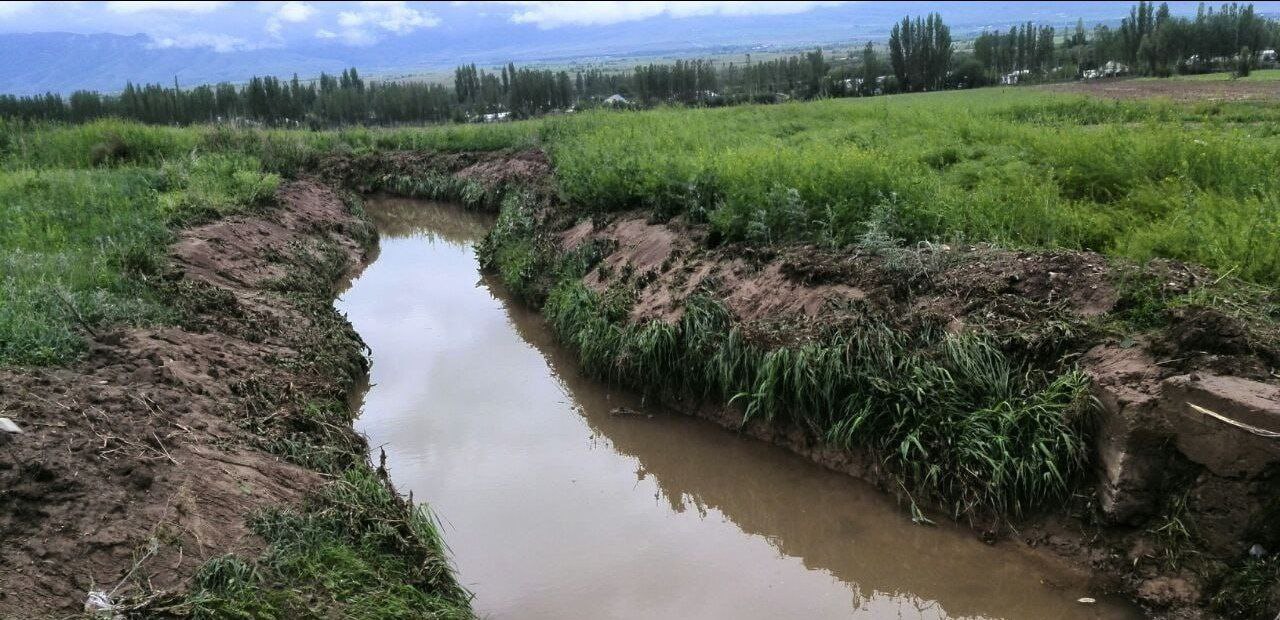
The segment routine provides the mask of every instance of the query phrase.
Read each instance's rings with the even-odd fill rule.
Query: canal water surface
[[[646,406],[632,394],[584,378],[538,315],[508,298],[500,285],[480,273],[474,248],[492,220],[445,204],[372,196],[366,207],[382,235],[378,255],[336,302],[372,350],[372,371],[357,428],[368,436],[374,453],[383,448],[397,488],[429,503],[439,517],[461,581],[474,592],[476,612],[492,618],[972,618],[1048,619],[1136,617],[1128,607],[1099,597],[1096,605],[1076,602],[1088,594],[1081,576],[1006,546],[987,546],[959,526],[916,526],[903,509],[865,483],[823,469],[784,450],[701,421]],[[619,408],[635,410],[639,415],[615,415]]]

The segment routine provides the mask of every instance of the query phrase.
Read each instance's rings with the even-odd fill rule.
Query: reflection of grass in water
[[[381,234],[392,238],[422,236],[432,241],[441,240],[454,245],[464,245],[480,240],[495,220],[493,216],[466,210],[455,204],[416,199],[407,199],[384,196],[373,196],[366,199],[365,210]]]

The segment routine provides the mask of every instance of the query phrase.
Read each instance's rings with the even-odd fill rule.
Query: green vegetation
[[[1217,592],[1210,597],[1210,605],[1216,611],[1230,618],[1251,618],[1266,619],[1276,610],[1274,606],[1280,593],[1280,558],[1273,556],[1268,558],[1248,558],[1240,562],[1224,573],[1225,577],[1217,586]]]
[[[314,168],[326,155],[403,150],[492,150],[531,145],[536,126],[516,122],[493,127],[465,126],[390,131],[359,128],[336,132],[265,131],[219,127],[169,128],[106,120],[82,125],[65,126],[0,122],[0,241],[0,364],[48,365],[68,362],[84,351],[83,336],[116,324],[136,325],[180,321],[165,274],[165,248],[173,239],[172,229],[269,204],[281,178]]]
[[[597,211],[646,207],[708,219],[728,239],[759,241],[803,240],[842,245],[858,240],[877,211],[889,225],[888,234],[911,242],[930,239],[988,241],[1007,245],[1088,249],[1140,260],[1163,257],[1198,263],[1257,282],[1280,281],[1280,182],[1271,165],[1280,155],[1280,137],[1253,123],[1274,117],[1274,108],[1244,105],[1190,106],[1150,102],[1106,102],[1023,90],[958,92],[710,110],[661,110],[640,114],[589,113],[547,121],[543,134],[563,193],[572,203]]]
[[[958,336],[929,330],[914,335],[896,331],[869,311],[857,324],[845,325],[813,343],[772,348],[751,344],[711,294],[690,299],[682,319],[674,325],[658,321],[639,324],[626,321],[626,296],[594,294],[569,272],[547,297],[544,312],[562,340],[577,352],[584,367],[601,377],[649,391],[699,395],[717,402],[741,402],[745,424],[757,418],[776,424],[799,427],[837,447],[872,449],[911,493],[944,503],[956,516],[981,514],[1018,515],[1065,497],[1086,461],[1085,437],[1088,421],[1083,375],[1070,371],[1055,377],[1037,372],[1004,354],[990,338],[977,335]]]
[[[387,487],[366,464],[350,470],[295,509],[273,509],[251,519],[252,530],[269,544],[262,557],[248,561],[232,555],[211,559],[201,569],[186,600],[163,611],[185,611],[196,618],[263,618],[278,619],[337,616],[364,619],[419,618],[458,619],[474,617],[469,608],[470,594],[454,580],[434,517],[424,508],[413,509]]]
[[[93,331],[100,325],[172,320],[162,296],[163,252],[171,226],[252,208],[268,200],[279,182],[279,176],[263,172],[257,159],[247,155],[193,154],[176,157],[152,168],[22,169],[0,172],[0,215],[6,223],[0,233],[4,277],[0,285],[0,363],[48,364],[66,361],[83,349],[76,331]]]

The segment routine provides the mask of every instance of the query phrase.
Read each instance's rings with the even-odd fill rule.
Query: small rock
[[[23,432],[19,426],[7,417],[0,417],[0,432],[15,434],[19,434]]]
[[[1077,599],[1077,602],[1083,604],[1092,604],[1096,603],[1096,599],[1089,597],[1082,597]]]
[[[1248,552],[1251,557],[1256,559],[1261,558],[1267,555],[1266,549],[1259,544],[1254,543],[1250,548]]]

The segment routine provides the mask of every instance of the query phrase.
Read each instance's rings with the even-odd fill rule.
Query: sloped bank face
[[[0,369],[0,412],[18,422],[23,432],[0,440],[0,617],[54,617],[88,611],[144,615],[306,617],[331,613],[356,599],[364,608],[467,617],[467,595],[453,580],[431,521],[400,499],[367,465],[364,441],[351,430],[344,399],[366,370],[360,339],[330,306],[335,284],[362,259],[373,238],[366,222],[333,189],[308,181],[292,181],[258,212],[219,219],[178,232],[162,291],[181,321],[174,325],[91,331],[88,356],[67,368]]]
[[[1277,401],[1275,300],[1265,289],[1169,261],[1137,266],[1080,252],[1013,252],[980,246],[902,246],[872,235],[839,251],[809,246],[725,245],[704,225],[642,212],[576,216],[535,196],[511,194],[481,251],[482,260],[523,299],[538,305],[590,374],[637,387],[674,405],[785,445],[834,468],[872,479],[923,512],[937,508],[992,531],[1011,518],[1027,542],[1052,548],[1110,576],[1114,588],[1134,595],[1153,608],[1209,606],[1227,613],[1271,606],[1275,568],[1268,556],[1280,543],[1276,515]],[[1078,537],[1080,519],[1101,536],[1091,543]]]

